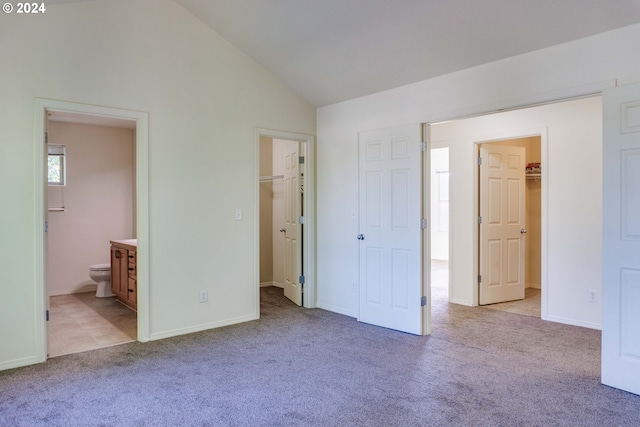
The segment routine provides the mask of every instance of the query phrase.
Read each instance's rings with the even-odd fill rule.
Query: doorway
[[[47,189],[48,227],[48,248],[47,283],[50,307],[48,343],[49,357],[96,349],[132,341],[137,338],[137,316],[135,311],[123,306],[111,291],[109,241],[116,239],[135,239],[135,201],[134,196],[135,120],[107,121],[97,116],[55,112],[48,112],[48,185]]]
[[[541,136],[526,137],[479,143],[478,183],[478,286],[479,304],[493,309],[540,317],[541,312],[541,182]],[[492,212],[492,206],[501,207],[501,211]],[[500,254],[498,259],[492,259],[492,254]]]
[[[430,241],[430,274],[431,298],[449,300],[450,290],[450,239],[449,226],[450,222],[449,195],[449,147],[435,144],[430,145],[430,195],[431,199],[430,208],[430,222],[431,226]]]
[[[303,303],[304,267],[302,263],[303,255],[303,224],[299,219],[304,216],[303,208],[304,202],[304,172],[300,166],[304,164],[304,145],[298,141],[273,138],[262,136],[260,140],[260,280],[260,287],[273,286],[283,289],[284,296],[300,307]]]
[[[255,187],[256,249],[256,313],[260,312],[260,287],[270,287],[282,288],[282,293],[293,302],[306,308],[316,308],[315,270],[314,163],[314,138],[310,135],[265,129],[256,129],[255,136]]]
[[[39,357],[43,362],[47,358],[49,347],[49,316],[50,312],[49,285],[49,262],[50,258],[49,243],[49,203],[47,179],[48,152],[47,145],[49,116],[53,114],[69,122],[90,126],[97,125],[113,127],[131,127],[134,140],[132,144],[135,154],[135,171],[131,199],[135,207],[135,219],[130,219],[137,238],[138,253],[136,262],[137,276],[137,319],[134,327],[137,331],[137,341],[145,341],[149,340],[148,275],[148,119],[147,113],[37,98],[36,103],[36,162],[43,167],[37,169],[36,179],[43,184],[37,187],[37,207],[36,212],[37,242],[36,279],[41,290],[38,296],[38,305],[42,308],[41,327],[39,331],[38,350]],[[107,253],[106,260],[110,259],[108,241],[105,245]],[[66,203],[63,198],[56,201]]]

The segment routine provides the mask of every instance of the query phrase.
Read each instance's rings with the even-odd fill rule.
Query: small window
[[[66,172],[65,149],[65,145],[48,144],[48,185],[53,186],[66,186]]]

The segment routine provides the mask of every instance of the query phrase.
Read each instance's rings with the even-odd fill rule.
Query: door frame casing
[[[481,138],[472,138],[474,145],[474,157],[473,162],[475,170],[473,175],[474,181],[474,214],[472,219],[474,226],[473,256],[474,262],[474,278],[479,276],[479,260],[480,228],[477,222],[480,206],[480,191],[479,166],[477,160],[480,150],[480,145],[490,143],[523,138],[540,137],[541,162],[543,166],[541,171],[541,216],[540,220],[541,242],[541,318],[546,321],[548,304],[547,297],[547,271],[548,249],[548,168],[543,165],[548,165],[548,129],[544,127],[515,131],[506,131],[496,130],[494,134],[486,135]],[[473,282],[473,306],[479,306],[479,282]]]
[[[149,283],[149,182],[149,148],[148,113],[130,110],[40,98],[35,98],[35,138],[34,136],[36,173],[35,206],[36,253],[35,266],[36,314],[37,333],[36,354],[39,362],[43,362],[47,359],[48,345],[46,310],[48,305],[46,250],[44,230],[47,205],[46,185],[44,171],[45,159],[43,147],[45,143],[46,121],[46,112],[71,113],[135,121],[136,179],[136,224],[138,244],[137,267],[138,313],[137,317],[138,341],[147,342],[150,336]]]
[[[254,272],[255,294],[254,299],[256,318],[260,317],[260,186],[259,180],[260,174],[260,137],[296,141],[304,145],[304,154],[305,158],[301,171],[304,175],[304,195],[303,199],[304,225],[302,235],[303,240],[302,249],[303,254],[302,259],[304,269],[303,273],[305,278],[303,300],[303,308],[315,308],[317,303],[316,270],[315,272],[316,246],[315,232],[316,228],[315,215],[315,137],[311,135],[263,128],[255,128],[254,157],[254,223],[255,227],[254,238]]]

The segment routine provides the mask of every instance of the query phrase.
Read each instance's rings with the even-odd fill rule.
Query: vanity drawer
[[[128,303],[129,301],[131,307],[135,309],[136,308],[137,298],[137,281],[133,278],[129,278],[128,283]]]
[[[132,263],[129,263],[128,266],[128,274],[130,278],[136,279],[137,271],[136,265]]]
[[[128,258],[130,265],[131,263],[136,264],[136,252],[134,251],[129,250],[128,253]]]

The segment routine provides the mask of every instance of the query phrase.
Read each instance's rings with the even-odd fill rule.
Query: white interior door
[[[640,83],[607,90],[603,95],[603,266],[602,300],[602,383],[640,395]]]
[[[45,319],[45,347],[47,359],[50,353],[49,349],[51,340],[49,339],[50,325],[49,319],[50,317],[50,299],[48,290],[49,282],[49,268],[48,245],[48,208],[49,204],[48,191],[48,144],[48,126],[49,122],[47,109],[43,110],[44,118],[44,139],[45,143],[43,149],[44,164],[40,166],[44,169],[44,180],[39,185],[44,186],[43,197],[43,206],[42,206],[44,222],[43,245],[44,281],[44,286],[43,293],[44,297]]]
[[[291,143],[285,150],[284,197],[285,195],[285,242],[284,295],[289,299],[299,306],[301,306],[303,301],[302,292],[302,285],[299,281],[302,275],[301,248],[301,225],[299,219],[301,216],[301,185],[299,161],[299,143]]]
[[[360,219],[359,252],[360,290],[359,321],[415,334],[423,334],[422,323],[424,312],[421,306],[421,298],[423,294],[422,271],[422,246],[421,211],[422,171],[421,128],[419,124],[388,129],[359,133],[359,203]]]
[[[480,209],[479,242],[479,304],[482,305],[520,299],[524,299],[525,237],[526,199],[525,182],[526,148],[502,145],[482,144],[480,150],[480,186],[479,201]]]

